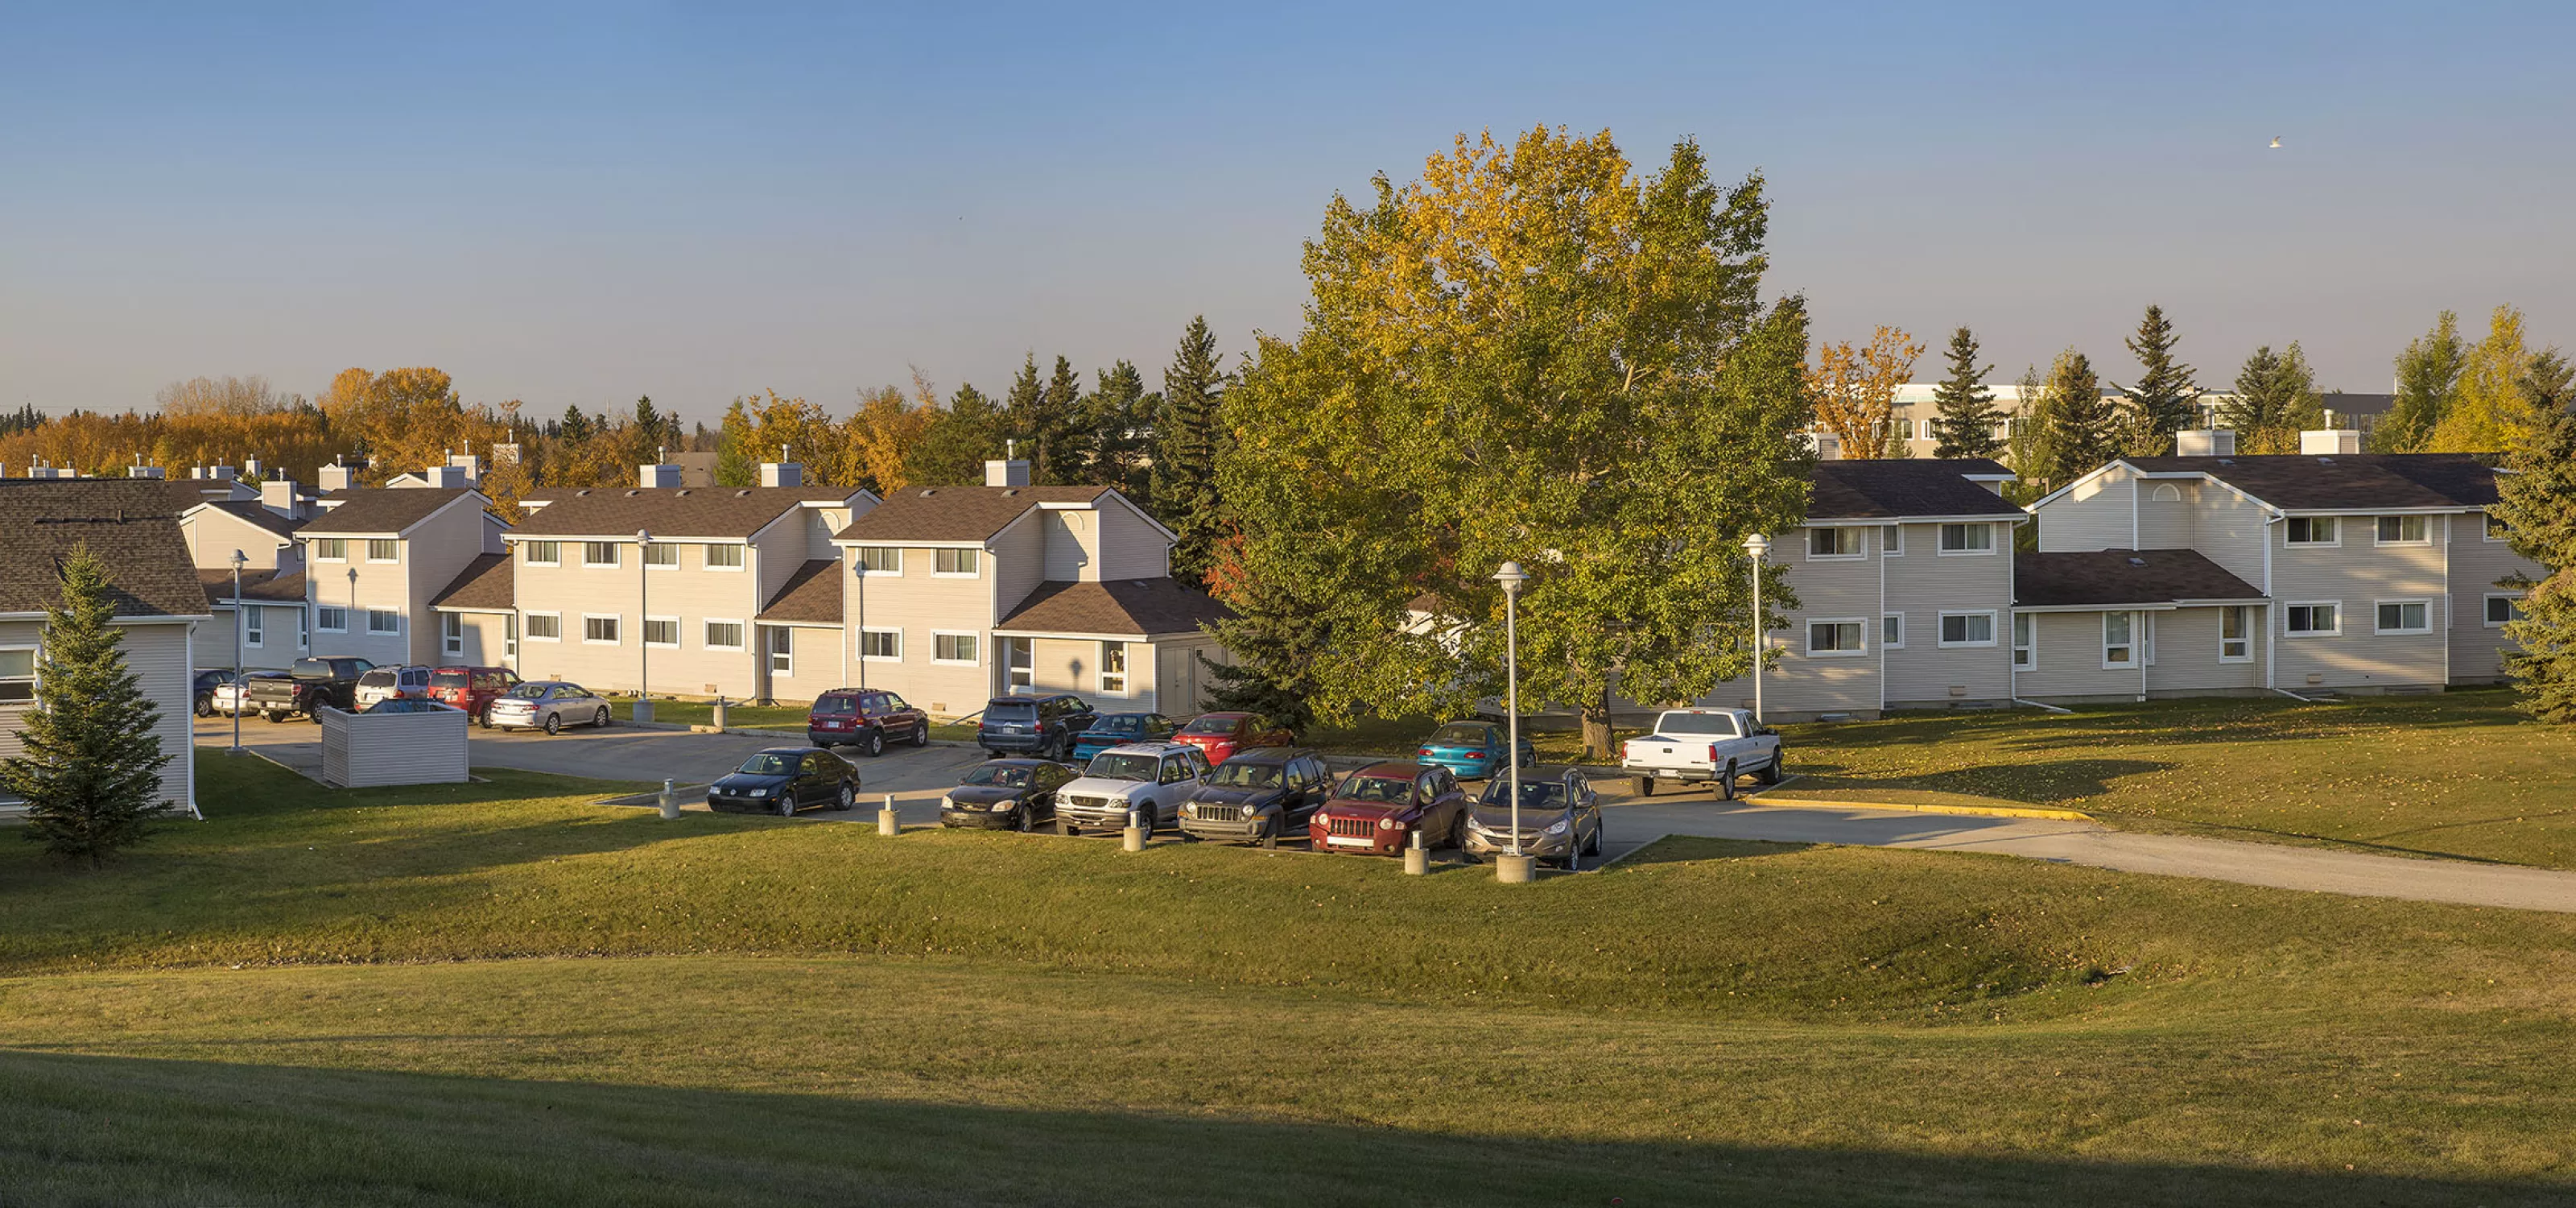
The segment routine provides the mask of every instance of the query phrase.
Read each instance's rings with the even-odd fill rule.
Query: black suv
[[[1061,761],[1069,758],[1078,735],[1092,726],[1096,711],[1075,695],[1062,694],[1046,696],[1006,696],[989,700],[978,728],[978,744],[996,758],[1008,753],[1022,753]]]

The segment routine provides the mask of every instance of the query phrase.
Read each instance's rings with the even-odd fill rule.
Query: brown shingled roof
[[[302,571],[282,573],[273,569],[246,569],[240,577],[240,593],[242,599],[270,602],[303,602],[306,590],[306,578]],[[224,602],[234,599],[234,577],[229,567],[222,569],[199,568],[198,575],[209,603]]]
[[[6,533],[6,557],[0,557],[0,613],[33,613],[60,601],[59,563],[77,546],[85,545],[106,563],[114,599],[114,616],[209,616],[207,600],[178,524],[171,494],[162,481],[147,479],[72,479],[68,480],[0,480],[0,533]]]
[[[2021,513],[2018,507],[1967,475],[2010,477],[2012,471],[1989,458],[1895,459],[1819,461],[1814,465],[1808,519],[1815,520],[1953,516],[2007,516]]]
[[[257,500],[209,500],[203,501],[210,507],[261,528],[278,537],[290,536],[303,526],[303,522],[291,519],[272,510]]]
[[[1051,582],[1044,584],[998,625],[995,630],[1115,636],[1149,636],[1197,632],[1202,624],[1232,618],[1232,611],[1209,595],[1166,578],[1093,582]]]
[[[791,576],[755,619],[759,622],[838,625],[842,623],[843,585],[837,558],[805,561]]]
[[[2186,600],[2260,601],[2263,593],[2192,549],[2128,550],[2109,550],[2072,552],[2021,552],[2015,556],[2014,589],[2016,607],[2132,606],[2175,603]]]
[[[867,542],[935,541],[940,542],[982,541],[994,536],[1032,508],[1044,503],[1090,503],[1113,490],[1103,486],[1046,487],[964,487],[911,488],[898,492],[842,530],[835,540]]]
[[[487,611],[508,611],[515,607],[513,559],[506,553],[478,555],[441,591],[432,598],[432,607],[438,607]]]
[[[547,537],[628,537],[640,529],[671,540],[747,538],[809,500],[844,500],[861,493],[852,487],[805,486],[764,488],[704,487],[663,488],[601,487],[535,493],[522,502],[546,502],[544,507],[531,509],[514,533]]]
[[[299,531],[306,535],[320,535],[401,533],[458,498],[473,493],[463,488],[365,488],[323,495],[322,502],[343,501],[305,522]]]
[[[2210,475],[2274,507],[2290,510],[2366,510],[2374,508],[2484,507],[2497,501],[2494,470],[2477,454],[2338,454],[2334,455],[2253,455],[2222,457],[2154,457],[2129,459],[2130,464],[2149,474],[2192,472]]]

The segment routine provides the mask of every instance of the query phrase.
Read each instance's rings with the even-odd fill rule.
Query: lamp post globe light
[[[235,657],[233,661],[232,680],[233,704],[233,727],[232,742],[226,754],[239,756],[243,751],[240,741],[243,662],[242,658],[246,624],[241,597],[241,573],[248,559],[243,551],[236,549],[229,558],[233,576],[233,603],[236,624],[234,638]]]
[[[1758,532],[1748,536],[1743,543],[1751,562],[1752,628],[1751,648],[1753,657],[1752,673],[1754,697],[1753,711],[1758,725],[1763,722],[1762,658],[1766,636],[1760,590],[1764,557],[1771,546],[1766,536]]]
[[[1497,880],[1503,882],[1527,882],[1534,878],[1533,860],[1523,852],[1521,841],[1518,742],[1516,594],[1529,577],[1517,561],[1505,561],[1493,577],[1503,588],[1506,601],[1506,657],[1507,707],[1506,782],[1512,840],[1508,853],[1496,859]]]
[[[639,529],[635,535],[639,553],[639,611],[638,615],[639,655],[639,673],[638,694],[633,710],[633,720],[642,724],[653,721],[653,708],[649,698],[649,574],[651,534],[648,529]]]

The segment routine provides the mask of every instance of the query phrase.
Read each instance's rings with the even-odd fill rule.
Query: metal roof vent
[[[2326,456],[2318,456],[2317,461],[2322,465],[2329,465],[2333,464],[2333,458]]]
[[[1006,497],[1015,496],[1018,492],[1016,488],[1006,488],[1001,491],[1002,495]]]
[[[750,488],[737,489],[737,498],[748,497],[753,493]]]
[[[2134,567],[2146,567],[2147,561],[2141,557],[2133,557],[2127,559],[2128,564]]]
[[[2222,458],[2218,460],[2217,464],[2224,467],[2232,467],[2235,463],[2232,458]]]
[[[575,491],[575,495],[586,497],[592,493],[591,488],[583,488]]]
[[[921,497],[930,497],[936,493],[936,488],[925,488],[919,492]]]
[[[624,493],[629,497],[635,497],[642,493],[642,489],[629,489]]]
[[[687,497],[692,491],[687,488],[681,488],[676,491],[676,497]]]

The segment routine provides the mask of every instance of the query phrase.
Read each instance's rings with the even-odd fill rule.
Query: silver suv
[[[1145,742],[1112,747],[1093,757],[1082,776],[1057,790],[1055,816],[1058,835],[1088,830],[1117,830],[1126,827],[1131,810],[1140,812],[1147,833],[1176,825],[1180,810],[1205,782],[1211,769],[1203,751],[1193,745],[1171,742]]]

